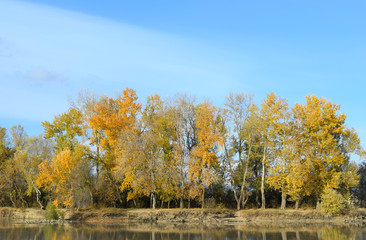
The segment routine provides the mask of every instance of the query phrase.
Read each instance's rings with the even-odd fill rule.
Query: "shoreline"
[[[43,210],[29,208],[25,209],[7,208],[0,208],[0,218],[3,220],[9,220],[19,224],[42,224],[51,223],[55,224],[70,223],[109,224],[142,224],[167,225],[188,225],[217,226],[274,225],[274,226],[287,225],[307,225],[320,224],[333,225],[356,226],[366,226],[366,210],[362,209],[356,209],[345,215],[335,216],[326,215],[318,210],[298,210],[288,209],[284,210],[276,209],[253,209],[243,210],[213,209],[117,209],[113,208],[78,210],[62,210],[65,216],[64,220],[47,220],[45,219]]]

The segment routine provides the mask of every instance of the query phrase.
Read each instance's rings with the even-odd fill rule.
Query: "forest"
[[[350,160],[351,156],[363,159],[365,154],[356,131],[346,125],[346,115],[340,112],[340,106],[316,95],[307,95],[303,104],[299,103],[289,106],[287,99],[270,92],[259,104],[255,104],[253,95],[242,93],[230,93],[221,107],[214,106],[209,100],[197,102],[194,96],[181,94],[163,100],[159,95],[148,96],[144,105],[140,103],[135,90],[126,88],[119,96],[97,95],[88,91],[81,91],[77,99],[71,102],[68,110],[54,117],[52,122],[42,121],[43,135],[29,136],[20,124],[9,129],[0,128],[0,206],[44,208],[49,201],[60,208],[94,208],[107,207],[130,208],[200,208],[222,207],[235,209],[254,208],[295,208],[304,207],[319,208],[323,196],[331,191],[335,192],[350,203],[363,206],[366,199],[366,163],[357,164]]]

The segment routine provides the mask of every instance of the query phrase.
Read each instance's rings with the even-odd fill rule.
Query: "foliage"
[[[55,117],[52,123],[46,121],[41,123],[44,128],[45,138],[50,139],[54,139],[56,144],[55,149],[57,151],[61,151],[67,149],[73,150],[76,144],[77,146],[77,141],[76,137],[83,135],[82,122],[82,116],[80,111],[74,108],[70,108],[68,112],[62,114]]]
[[[194,198],[201,192],[202,208],[204,205],[204,195],[205,187],[210,185],[215,182],[214,167],[218,165],[217,148],[223,145],[223,137],[220,131],[218,131],[218,125],[216,113],[216,109],[209,103],[201,103],[196,110],[196,119],[197,137],[198,143],[192,153],[193,157],[190,162],[189,171],[193,189],[191,197]]]
[[[55,205],[51,202],[48,202],[46,207],[45,210],[44,215],[47,220],[58,220],[59,218],[59,214],[57,210]]]
[[[225,139],[224,144],[224,160],[227,165],[226,168],[229,174],[230,182],[233,186],[234,197],[237,203],[237,209],[240,209],[241,205],[245,206],[249,196],[247,189],[249,188],[248,183],[248,178],[250,174],[250,167],[253,160],[253,153],[258,135],[255,126],[257,122],[257,106],[253,103],[252,96],[241,93],[235,95],[231,93],[226,99],[226,100],[222,124],[222,133]],[[237,154],[237,161],[235,158]]]
[[[265,181],[267,169],[273,162],[276,157],[276,153],[281,146],[281,141],[279,141],[278,137],[283,130],[284,126],[286,112],[288,108],[287,100],[277,96],[273,93],[268,94],[266,99],[263,100],[259,112],[258,130],[260,133],[261,138],[260,139],[263,150],[262,159],[261,166],[262,164],[261,183],[261,199],[262,201],[261,206],[263,210],[266,204],[265,199]]]
[[[87,188],[88,180],[84,175],[90,175],[90,169],[86,166],[86,172],[82,169],[88,159],[86,158],[88,150],[85,146],[77,145],[74,152],[67,149],[60,152],[50,161],[43,161],[39,167],[40,172],[36,180],[37,186],[41,187],[48,191],[52,191],[53,195],[53,203],[57,206],[73,207],[76,206],[75,198],[77,194],[77,190],[83,188]]]
[[[338,192],[335,189],[327,188],[322,195],[321,200],[321,210],[327,214],[336,215],[343,213],[346,209],[347,207],[347,203],[345,198]]]
[[[356,130],[346,127],[346,115],[340,113],[340,106],[318,96],[306,96],[304,104],[297,103],[290,109],[286,99],[270,92],[259,106],[255,104],[252,96],[242,93],[228,95],[224,108],[218,108],[208,101],[196,103],[194,96],[180,95],[163,100],[158,94],[149,96],[143,106],[139,103],[135,90],[126,88],[120,95],[113,97],[86,92],[81,93],[78,100],[64,113],[57,115],[51,122],[43,121],[44,135],[29,137],[22,126],[16,126],[9,129],[0,128],[0,205],[17,207],[44,206],[47,201],[52,201],[54,205],[71,208],[83,208],[91,206],[125,207],[150,206],[154,208],[158,206],[191,207],[204,206],[206,198],[208,205],[222,205],[239,209],[249,205],[259,207],[271,206],[276,207],[282,194],[281,207],[286,207],[286,201],[296,201],[296,207],[300,201],[309,205],[320,202],[323,193],[331,189],[342,195],[344,199],[351,199],[350,189],[363,205],[366,194],[363,186],[365,181],[364,164],[359,166],[350,161],[352,155],[366,156]]]

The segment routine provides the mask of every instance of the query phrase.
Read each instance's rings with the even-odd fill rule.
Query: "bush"
[[[59,215],[57,209],[56,211],[56,207],[52,202],[48,202],[48,203],[45,210],[44,215],[47,220],[57,220],[59,219]]]
[[[65,212],[61,210],[60,210],[58,211],[57,211],[59,219],[64,220],[65,218]]]
[[[340,193],[333,189],[326,189],[323,194],[321,200],[321,210],[327,214],[336,215],[343,213],[344,213],[347,208],[347,202],[346,200]]]

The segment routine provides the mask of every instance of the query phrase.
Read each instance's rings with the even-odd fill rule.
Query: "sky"
[[[76,98],[79,91],[86,88],[96,93],[115,96],[127,87],[136,91],[140,101],[144,102],[147,96],[157,93],[163,97],[171,97],[178,93],[194,94],[199,99],[210,99],[215,105],[222,106],[230,92],[254,94],[257,104],[272,91],[288,100],[290,105],[305,102],[305,95],[314,94],[341,105],[341,112],[347,115],[346,125],[357,130],[366,148],[365,100],[366,74],[366,1],[311,0],[303,1],[298,0],[256,1],[237,0],[227,1],[210,0],[162,1],[138,0],[134,1],[54,0],[0,0],[0,126],[9,128],[20,123],[30,135],[42,133],[41,121],[52,121],[53,117],[66,111],[69,106],[69,98]]]

